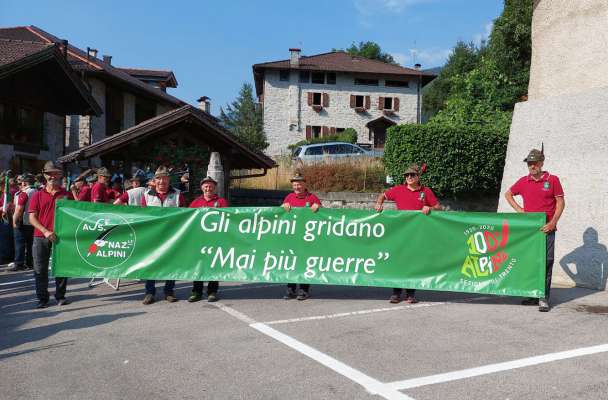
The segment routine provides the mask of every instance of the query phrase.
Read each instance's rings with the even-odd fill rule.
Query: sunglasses
[[[410,173],[406,173],[408,174],[404,174],[406,178],[411,178],[419,176],[417,175],[419,174]]]

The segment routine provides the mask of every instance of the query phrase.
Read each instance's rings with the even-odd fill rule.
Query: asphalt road
[[[286,399],[419,399],[607,399],[608,387],[608,293],[583,289],[553,288],[553,311],[539,314],[536,307],[520,306],[518,298],[479,296],[453,293],[419,292],[420,304],[388,304],[390,289],[314,286],[311,299],[303,302],[282,300],[283,285],[224,283],[220,290],[221,301],[214,304],[205,302],[187,303],[191,283],[179,281],[177,293],[182,301],[171,304],[161,301],[149,306],[142,305],[143,284],[127,281],[117,292],[104,285],[89,289],[85,280],[71,280],[68,290],[71,305],[36,310],[31,272],[10,273],[0,269],[0,399]]]

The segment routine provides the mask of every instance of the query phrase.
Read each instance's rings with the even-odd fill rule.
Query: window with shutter
[[[370,109],[371,105],[371,100],[370,96],[365,96],[365,109],[368,110]]]
[[[312,138],[312,126],[308,125],[306,127],[306,139],[309,140]]]
[[[356,107],[355,98],[357,96],[353,95],[350,95],[350,108],[354,108]]]
[[[313,104],[313,94],[312,92],[308,92],[307,95],[307,102],[308,106],[312,106]]]
[[[378,110],[383,110],[384,108],[384,97],[379,97],[378,102]]]
[[[312,106],[322,106],[322,93],[314,92],[312,94]]]
[[[323,93],[322,96],[322,103],[323,107],[329,107],[329,94],[327,93]]]
[[[399,106],[400,102],[398,97],[395,97],[393,100],[393,110],[395,111],[399,111]]]
[[[325,126],[323,126],[322,129],[322,136],[324,137],[329,135],[329,127]]]

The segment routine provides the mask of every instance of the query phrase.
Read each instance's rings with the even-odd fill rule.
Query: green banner
[[[417,212],[338,209],[321,209],[316,213],[305,207],[287,212],[278,207],[201,209],[118,206],[61,200],[56,205],[55,231],[60,239],[53,249],[52,268],[54,276],[141,279],[203,280],[376,286],[538,297],[544,297],[545,235],[538,230],[545,222],[544,214],[433,212],[427,216]]]

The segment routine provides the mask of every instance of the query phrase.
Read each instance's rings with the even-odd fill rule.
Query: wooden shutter
[[[331,127],[330,130],[330,134],[332,135],[336,134],[336,127]]]
[[[369,110],[371,106],[371,100],[370,96],[365,96],[365,101],[364,105],[365,109]]]
[[[323,93],[322,96],[322,106],[325,107],[329,107],[329,97],[328,93]]]
[[[395,111],[399,111],[399,99],[400,98],[396,97],[394,98],[393,99],[393,110]]]
[[[354,95],[350,95],[350,108],[355,108],[356,106],[356,96]]]
[[[312,106],[313,104],[313,94],[312,92],[308,92],[307,95],[307,102],[308,106]]]
[[[378,104],[378,110],[383,110],[384,108],[384,97],[379,97]]]
[[[306,127],[306,140],[310,140],[312,137],[312,126],[308,125]]]
[[[329,135],[329,127],[325,126],[322,126],[322,129],[321,136],[324,137]]]

